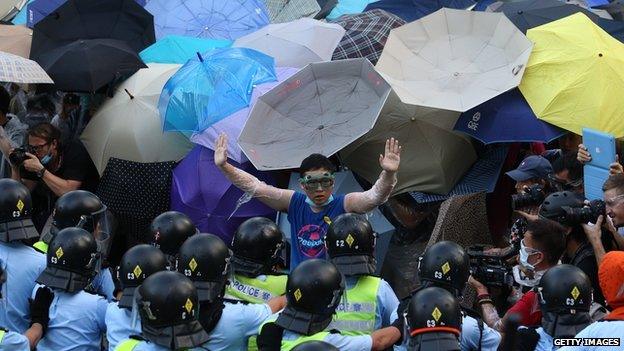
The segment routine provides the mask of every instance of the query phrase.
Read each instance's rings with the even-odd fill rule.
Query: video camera
[[[532,206],[536,206],[541,204],[544,200],[546,196],[543,185],[538,184],[534,184],[526,188],[524,193],[512,195],[512,207],[514,210],[525,207]]]
[[[527,221],[524,217],[515,221],[512,227],[510,235],[510,244],[503,253],[486,253],[487,245],[473,245],[468,247],[467,251],[470,261],[470,270],[471,274],[475,279],[489,287],[511,288],[514,284],[514,278],[512,269],[515,264],[509,263],[509,259],[517,255],[520,249],[520,242],[524,236],[526,229]]]

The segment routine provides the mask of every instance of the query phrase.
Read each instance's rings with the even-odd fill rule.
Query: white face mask
[[[535,249],[529,248],[524,245],[524,240],[521,240],[520,244],[521,246],[519,252],[519,257],[520,265],[521,265],[525,268],[531,271],[535,271],[535,265],[539,264],[542,260],[543,259],[541,259],[533,264],[528,263],[528,258],[532,255],[539,253],[540,253],[540,251]]]
[[[533,287],[538,285],[541,278],[546,271],[546,270],[537,271],[533,271],[533,278],[529,277],[523,273],[518,265],[515,265],[512,270],[515,282],[523,286],[529,287]]]

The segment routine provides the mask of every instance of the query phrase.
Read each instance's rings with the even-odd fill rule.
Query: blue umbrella
[[[381,9],[396,15],[407,22],[411,22],[428,15],[444,7],[447,8],[464,9],[474,4],[474,0],[382,0],[369,4],[364,11],[375,9]]]
[[[453,129],[466,133],[486,144],[506,142],[549,142],[565,133],[565,131],[559,128],[538,119],[518,89],[513,89],[461,114]]]
[[[196,58],[191,59],[174,74],[165,85],[161,94],[158,105],[161,116],[164,120],[164,131],[172,130],[200,132],[231,114],[249,105],[252,91],[254,85],[277,80],[276,76],[273,58],[254,50],[245,48],[219,48],[202,55],[198,53]]]
[[[157,40],[169,34],[197,37],[234,40],[269,24],[269,17],[265,6],[261,0],[150,0],[145,7],[154,17]]]
[[[507,146],[502,145],[489,148],[483,153],[470,169],[448,194],[444,195],[431,194],[420,192],[410,192],[410,194],[418,203],[426,203],[445,200],[453,196],[464,195],[481,192],[485,192],[490,193],[494,191],[498,178],[507,154],[508,148]]]
[[[216,48],[229,47],[233,42],[229,40],[208,39],[188,37],[173,35],[169,35],[159,40],[139,53],[139,55],[145,63],[171,63],[184,64],[190,59],[196,57],[196,52],[204,53]]]
[[[378,0],[338,0],[337,4],[329,14],[326,18],[329,20],[333,20],[343,15],[353,14],[357,14],[363,12],[367,5]]]
[[[27,5],[33,2],[35,0],[28,0],[27,2],[17,14],[11,21],[14,25],[22,25],[27,24]]]
[[[48,15],[53,12],[59,7],[67,1],[65,0],[30,0],[27,5],[22,11],[26,10],[24,15],[26,21],[21,23],[26,23],[28,27],[33,28],[35,24],[40,21]],[[146,0],[134,0],[139,4],[144,7]]]
[[[496,0],[478,0],[474,8],[473,7],[473,11],[486,11],[487,7],[491,5],[496,2],[498,1]]]

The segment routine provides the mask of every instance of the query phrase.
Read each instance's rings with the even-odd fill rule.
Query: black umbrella
[[[528,1],[510,2],[503,3],[494,11],[498,12],[503,12],[524,34],[529,29],[535,27],[560,19],[579,12],[583,13],[594,21],[600,17],[587,10],[580,7],[555,0],[526,0]]]
[[[64,91],[87,92],[93,92],[115,80],[134,73],[139,69],[146,67],[135,51],[122,41],[111,39],[92,39],[75,41],[42,54],[36,60],[54,81],[57,89]]]
[[[35,25],[33,32],[33,39],[30,57],[34,59],[46,52],[80,39],[113,39],[125,41],[129,47],[138,52],[155,42],[153,16],[133,0],[68,0],[62,5]]]

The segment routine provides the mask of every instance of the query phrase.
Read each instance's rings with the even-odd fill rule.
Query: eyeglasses
[[[47,142],[47,143],[39,145],[28,145],[27,148],[29,152],[34,154],[37,153],[38,153],[43,150],[43,147],[47,146],[51,143],[49,142]]]
[[[320,176],[311,176],[309,175],[303,178],[300,178],[300,182],[306,190],[311,191],[319,189],[323,190],[324,189],[328,189],[334,185],[334,175],[332,174],[326,173]]]
[[[615,206],[622,201],[620,200],[624,198],[624,194],[620,194],[610,199],[608,199],[605,201],[605,205],[611,207]]]
[[[526,251],[528,255],[531,255],[536,254],[542,252],[538,250],[533,248],[528,247],[524,244],[524,240],[523,238],[520,242],[521,245],[521,249]]]

